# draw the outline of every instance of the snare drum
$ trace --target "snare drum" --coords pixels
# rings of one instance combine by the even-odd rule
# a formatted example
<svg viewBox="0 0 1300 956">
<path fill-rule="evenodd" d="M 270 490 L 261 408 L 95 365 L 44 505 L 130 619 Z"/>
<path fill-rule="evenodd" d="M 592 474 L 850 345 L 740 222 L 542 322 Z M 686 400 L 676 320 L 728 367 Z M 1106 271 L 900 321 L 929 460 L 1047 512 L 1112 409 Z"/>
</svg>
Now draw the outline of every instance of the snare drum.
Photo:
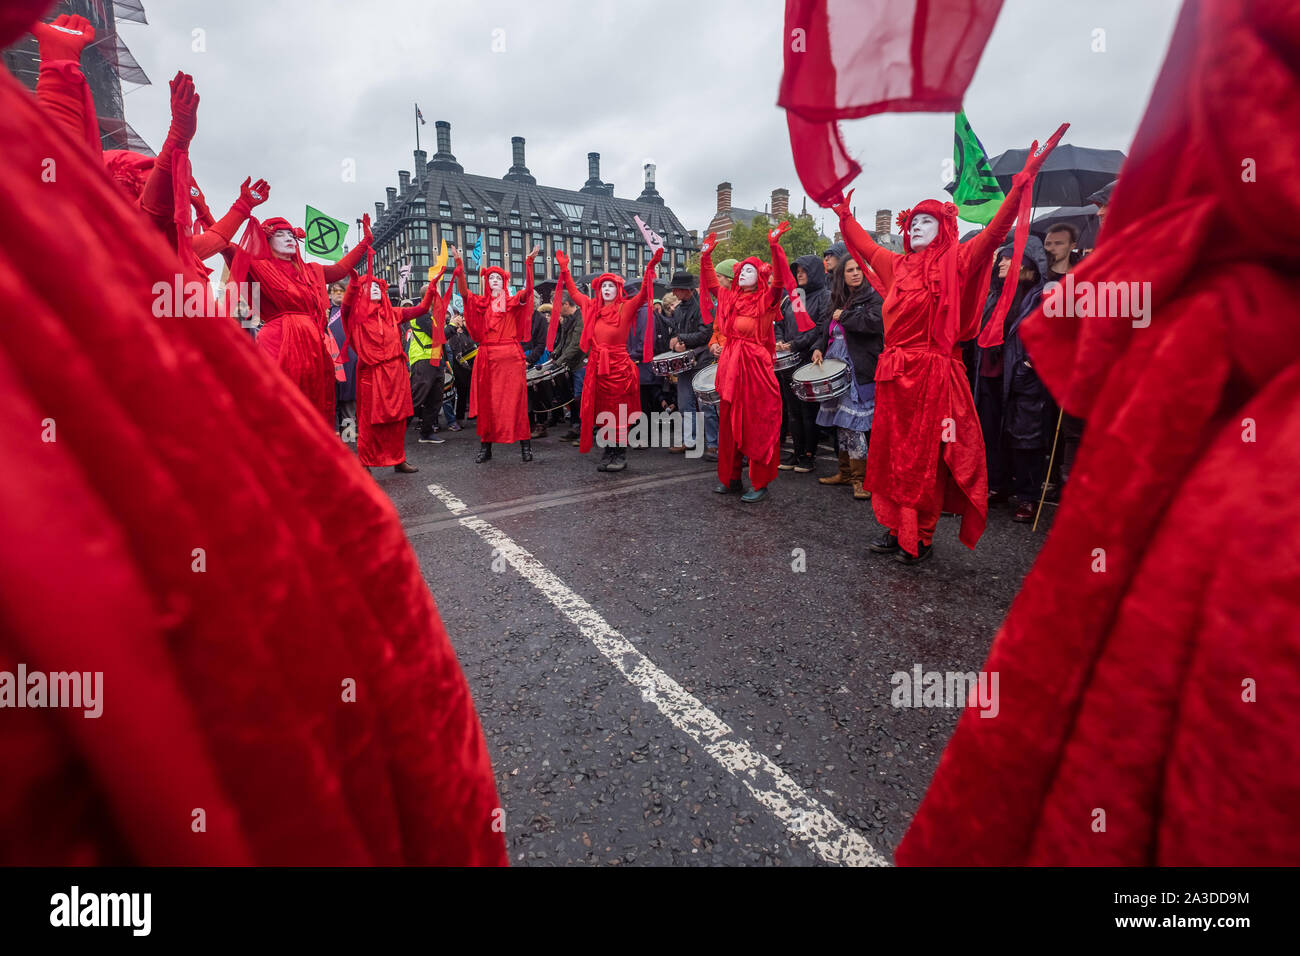
<svg viewBox="0 0 1300 956">
<path fill-rule="evenodd" d="M 852 386 L 849 366 L 842 360 L 826 358 L 820 366 L 811 363 L 803 365 L 794 372 L 791 381 L 791 390 L 796 397 L 804 402 L 817 403 L 824 402 L 844 394 Z"/>
<path fill-rule="evenodd" d="M 787 371 L 798 367 L 800 363 L 800 357 L 798 353 L 787 351 L 776 351 L 773 363 L 774 371 L 779 372 Z"/>
<path fill-rule="evenodd" d="M 551 381 L 566 373 L 568 369 L 563 365 L 553 360 L 548 360 L 529 370 L 526 374 L 527 386 L 532 387 L 541 383 Z"/>
<path fill-rule="evenodd" d="M 720 405 L 721 398 L 716 386 L 716 378 L 719 365 L 714 363 L 696 372 L 692 381 L 692 385 L 699 403 L 704 405 L 713 406 Z"/>
<path fill-rule="evenodd" d="M 680 375 L 688 372 L 696 366 L 696 358 L 693 351 L 689 350 L 683 352 L 669 351 L 655 355 L 651 362 L 654 373 L 661 376 Z"/>
<path fill-rule="evenodd" d="M 537 406 L 533 410 L 538 413 L 549 413 L 568 406 L 573 402 L 572 396 L 564 401 L 558 401 L 556 381 L 568 371 L 565 366 L 553 360 L 549 360 L 526 371 L 526 383 L 528 390 L 535 394 L 535 402 L 529 403 Z"/>
</svg>

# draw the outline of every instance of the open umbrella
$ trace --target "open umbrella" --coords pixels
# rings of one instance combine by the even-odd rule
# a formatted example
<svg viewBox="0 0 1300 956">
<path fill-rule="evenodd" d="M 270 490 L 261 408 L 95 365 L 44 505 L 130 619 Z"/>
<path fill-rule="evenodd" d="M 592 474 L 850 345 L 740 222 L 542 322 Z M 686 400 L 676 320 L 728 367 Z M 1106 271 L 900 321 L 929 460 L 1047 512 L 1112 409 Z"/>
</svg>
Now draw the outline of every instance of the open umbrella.
<svg viewBox="0 0 1300 956">
<path fill-rule="evenodd" d="M 549 299 L 553 294 L 557 285 L 557 280 L 552 279 L 548 279 L 534 284 L 534 291 L 545 299 Z"/>
<path fill-rule="evenodd" d="M 1040 215 L 1032 221 L 1030 231 L 1041 238 L 1046 236 L 1047 230 L 1058 224 L 1068 224 L 1074 227 L 1079 238 L 1079 248 L 1090 248 L 1092 243 L 1084 241 L 1095 233 L 1098 223 L 1096 205 L 1087 205 L 1076 207 L 1068 206 L 1059 208 Z"/>
<path fill-rule="evenodd" d="M 1061 143 L 1046 159 L 1034 183 L 1033 206 L 1083 206 L 1090 195 L 1118 178 L 1119 171 L 1126 157 L 1122 151 L 1082 147 Z M 1006 151 L 990 160 L 990 168 L 1005 193 L 1010 191 L 1013 176 L 1022 169 L 1029 152 L 1023 148 Z"/>
</svg>

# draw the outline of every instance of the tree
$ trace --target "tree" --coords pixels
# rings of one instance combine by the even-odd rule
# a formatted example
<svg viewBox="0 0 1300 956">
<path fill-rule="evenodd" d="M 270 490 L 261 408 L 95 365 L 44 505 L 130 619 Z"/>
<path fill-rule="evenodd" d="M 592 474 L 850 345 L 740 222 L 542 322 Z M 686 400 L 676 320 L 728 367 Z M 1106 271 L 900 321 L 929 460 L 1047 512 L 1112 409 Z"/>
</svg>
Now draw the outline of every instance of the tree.
<svg viewBox="0 0 1300 956">
<path fill-rule="evenodd" d="M 768 232 L 781 222 L 790 221 L 792 226 L 781 238 L 780 242 L 791 264 L 800 256 L 813 254 L 821 256 L 829 246 L 831 241 L 818 233 L 814 221 L 810 218 L 787 214 L 776 220 L 756 216 L 749 224 L 735 223 L 728 238 L 719 242 L 712 255 L 715 264 L 728 259 L 742 260 L 754 255 L 766 261 L 770 258 Z M 687 269 L 695 275 L 699 272 L 698 254 L 691 258 Z"/>
</svg>

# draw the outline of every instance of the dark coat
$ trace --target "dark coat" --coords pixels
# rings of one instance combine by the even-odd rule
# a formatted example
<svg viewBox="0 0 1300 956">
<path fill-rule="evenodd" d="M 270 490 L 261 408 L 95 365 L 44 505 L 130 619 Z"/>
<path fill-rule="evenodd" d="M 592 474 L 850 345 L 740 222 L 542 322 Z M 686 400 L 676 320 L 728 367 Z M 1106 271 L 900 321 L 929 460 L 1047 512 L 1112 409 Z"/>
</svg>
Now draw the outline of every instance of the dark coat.
<svg viewBox="0 0 1300 956">
<path fill-rule="evenodd" d="M 653 372 L 652 363 L 642 361 L 644 338 L 648 314 L 653 316 L 652 334 L 654 339 L 652 347 L 652 356 L 669 350 L 668 342 L 671 336 L 671 330 L 666 320 L 652 310 L 649 306 L 643 306 L 638 310 L 635 323 L 628 337 L 627 346 L 631 358 L 638 366 L 640 384 L 644 385 L 662 381 L 661 377 Z"/>
<path fill-rule="evenodd" d="M 526 361 L 529 366 L 536 365 L 546 351 L 545 347 L 549 322 L 549 317 L 539 310 L 534 310 L 532 316 L 530 339 L 524 344 L 524 353 Z"/>
<path fill-rule="evenodd" d="M 804 287 L 804 304 L 816 327 L 806 332 L 798 332 L 792 307 L 788 304 L 782 309 L 784 330 L 789 336 L 786 340 L 799 355 L 804 363 L 811 361 L 811 355 L 818 341 L 825 336 L 831 313 L 830 296 L 823 260 L 819 255 L 805 255 L 796 259 L 791 271 L 796 267 L 802 267 L 807 275 L 807 281 Z"/>
<path fill-rule="evenodd" d="M 583 321 L 581 310 L 577 309 L 568 319 L 562 317 L 557 333 L 553 358 L 572 372 L 581 366 L 585 356 L 581 349 L 581 340 Z"/>
<path fill-rule="evenodd" d="M 345 382 L 336 382 L 336 401 L 356 401 L 356 376 L 357 354 L 348 346 L 347 353 L 343 366 L 346 378 Z M 329 328 L 340 350 L 345 349 L 346 332 L 340 317 L 340 308 L 331 306 L 329 317 Z"/>
<path fill-rule="evenodd" d="M 680 302 L 676 309 L 669 318 L 669 324 L 672 334 L 679 338 L 688 351 L 695 352 L 697 362 L 703 362 L 710 354 L 707 347 L 714 330 L 712 326 L 704 324 L 697 292 L 692 292 L 689 298 Z"/>
<path fill-rule="evenodd" d="M 864 277 L 863 283 L 843 307 L 839 321 L 844 330 L 845 342 L 853 368 L 856 382 L 861 386 L 874 382 L 877 362 L 883 349 L 884 333 L 882 312 L 883 299 Z M 829 321 L 822 335 L 813 348 L 826 354 L 830 341 Z"/>
</svg>

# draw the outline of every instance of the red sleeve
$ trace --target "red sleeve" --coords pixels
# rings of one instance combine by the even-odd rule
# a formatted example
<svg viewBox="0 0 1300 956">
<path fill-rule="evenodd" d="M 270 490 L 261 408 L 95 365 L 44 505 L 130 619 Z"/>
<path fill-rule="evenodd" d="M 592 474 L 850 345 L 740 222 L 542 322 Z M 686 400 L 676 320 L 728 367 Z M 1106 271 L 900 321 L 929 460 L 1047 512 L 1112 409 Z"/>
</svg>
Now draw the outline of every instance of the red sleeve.
<svg viewBox="0 0 1300 956">
<path fill-rule="evenodd" d="M 359 263 L 367 247 L 364 242 L 357 245 L 337 262 L 322 266 L 326 283 L 335 282 L 347 276 Z"/>
<path fill-rule="evenodd" d="M 399 308 L 399 323 L 406 323 L 427 313 L 431 312 L 434 300 L 437 294 L 436 283 L 429 283 L 420 302 L 414 306 Z"/>
<path fill-rule="evenodd" d="M 993 256 L 1008 234 L 1016 217 L 1020 198 L 1025 188 L 1026 183 L 1016 183 L 1013 178 L 1013 187 L 1006 196 L 994 217 L 985 228 L 959 247 L 965 263 L 986 263 L 991 264 Z"/>
<path fill-rule="evenodd" d="M 711 251 L 707 250 L 701 252 L 700 264 L 701 268 L 700 274 L 703 287 L 708 292 L 716 295 L 720 287 L 720 283 L 715 272 L 711 256 Z"/>
<path fill-rule="evenodd" d="M 226 248 L 232 241 L 235 233 L 251 213 L 251 208 L 240 198 L 233 205 L 223 218 L 210 226 L 201 234 L 194 236 L 193 247 L 200 260 L 206 259 Z"/>
<path fill-rule="evenodd" d="M 872 236 L 851 216 L 846 214 L 840 219 L 841 229 L 846 245 L 860 262 L 863 258 L 879 276 L 887 288 L 893 283 L 893 265 L 899 254 L 878 245 Z"/>
<path fill-rule="evenodd" d="M 44 112 L 76 141 L 86 142 L 96 156 L 102 154 L 102 145 L 98 132 L 98 125 L 91 91 L 78 63 L 71 60 L 41 62 L 36 89 L 36 96 Z"/>
<path fill-rule="evenodd" d="M 561 279 L 565 289 L 570 297 L 578 307 L 584 311 L 584 315 L 588 313 L 593 300 L 581 293 L 574 282 L 567 266 L 561 266 Z"/>
</svg>

